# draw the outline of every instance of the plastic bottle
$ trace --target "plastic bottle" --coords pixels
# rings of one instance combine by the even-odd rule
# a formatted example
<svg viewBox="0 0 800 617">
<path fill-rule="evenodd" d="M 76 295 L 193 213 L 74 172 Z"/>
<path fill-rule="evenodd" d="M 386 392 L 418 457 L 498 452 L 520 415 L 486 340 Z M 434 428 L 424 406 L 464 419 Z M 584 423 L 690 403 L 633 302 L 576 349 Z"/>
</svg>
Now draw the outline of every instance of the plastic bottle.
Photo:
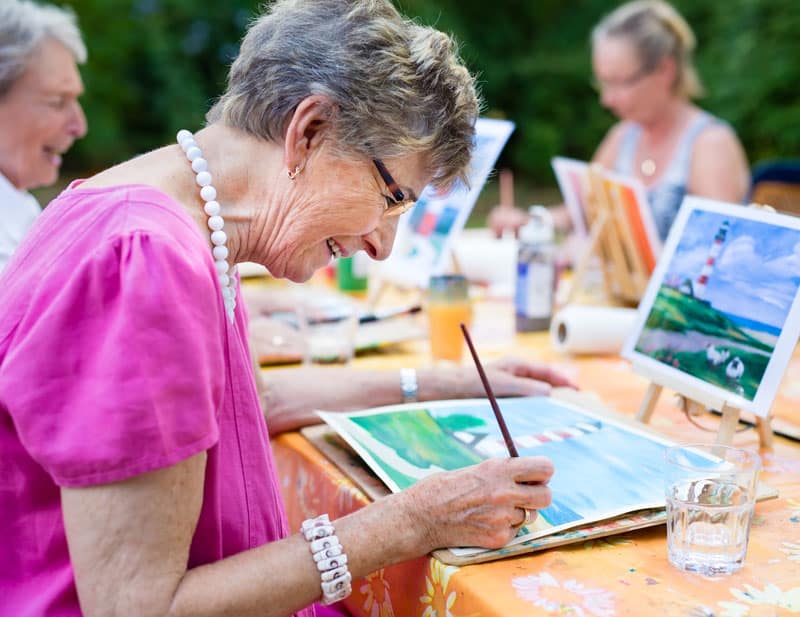
<svg viewBox="0 0 800 617">
<path fill-rule="evenodd" d="M 336 263 L 337 285 L 340 290 L 350 292 L 365 291 L 368 286 L 368 272 L 370 260 L 366 253 L 362 252 L 357 252 L 353 256 L 339 259 Z"/>
<path fill-rule="evenodd" d="M 518 332 L 540 331 L 549 329 L 552 314 L 556 273 L 554 255 L 554 225 L 550 212 L 544 206 L 532 206 L 529 208 L 530 220 L 519 231 L 519 236 L 515 298 L 516 328 Z"/>
</svg>

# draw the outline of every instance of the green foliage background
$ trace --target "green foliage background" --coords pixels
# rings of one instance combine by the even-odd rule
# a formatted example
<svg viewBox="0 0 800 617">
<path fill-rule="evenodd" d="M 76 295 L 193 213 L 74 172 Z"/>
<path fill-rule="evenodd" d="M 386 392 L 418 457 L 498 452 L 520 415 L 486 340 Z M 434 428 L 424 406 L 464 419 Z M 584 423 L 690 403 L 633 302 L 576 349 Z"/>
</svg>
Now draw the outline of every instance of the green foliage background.
<svg viewBox="0 0 800 617">
<path fill-rule="evenodd" d="M 226 68 L 235 53 L 244 28 L 260 3 L 254 0 L 72 0 L 68 3 L 77 12 L 91 56 L 82 70 L 87 91 L 83 99 L 91 131 L 68 155 L 66 176 L 98 169 L 170 141 L 178 127 L 200 127 L 206 109 L 224 86 Z M 594 22 L 619 3 L 608 0 L 414 0 L 397 0 L 402 12 L 457 35 L 466 63 L 479 74 L 488 115 L 513 119 L 518 127 L 500 161 L 530 183 L 554 185 L 548 161 L 557 153 L 587 159 L 614 120 L 599 104 L 591 86 L 588 36 Z M 709 94 L 700 104 L 730 122 L 741 135 L 751 163 L 772 157 L 800 156 L 800 3 L 796 0 L 675 0 L 675 4 L 693 26 L 699 41 L 697 61 Z"/>
</svg>

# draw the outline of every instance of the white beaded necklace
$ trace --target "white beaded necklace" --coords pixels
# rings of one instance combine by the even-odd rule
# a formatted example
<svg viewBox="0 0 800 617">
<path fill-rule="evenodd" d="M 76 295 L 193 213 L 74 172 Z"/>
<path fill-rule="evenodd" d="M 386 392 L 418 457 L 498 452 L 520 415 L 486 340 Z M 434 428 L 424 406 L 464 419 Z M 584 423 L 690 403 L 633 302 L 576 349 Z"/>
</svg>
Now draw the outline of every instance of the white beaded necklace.
<svg viewBox="0 0 800 617">
<path fill-rule="evenodd" d="M 212 177 L 208 169 L 208 164 L 190 131 L 183 129 L 177 133 L 177 140 L 187 157 L 196 176 L 195 180 L 200 188 L 200 195 L 205 203 L 204 210 L 209 217 L 207 223 L 210 233 L 210 239 L 213 246 L 212 251 L 213 256 L 227 316 L 230 322 L 233 323 L 236 303 L 237 279 L 235 275 L 236 266 L 230 267 L 228 261 L 229 251 L 226 245 L 228 235 L 223 231 L 224 221 L 221 215 L 221 206 L 216 200 L 217 192 L 212 183 Z"/>
</svg>

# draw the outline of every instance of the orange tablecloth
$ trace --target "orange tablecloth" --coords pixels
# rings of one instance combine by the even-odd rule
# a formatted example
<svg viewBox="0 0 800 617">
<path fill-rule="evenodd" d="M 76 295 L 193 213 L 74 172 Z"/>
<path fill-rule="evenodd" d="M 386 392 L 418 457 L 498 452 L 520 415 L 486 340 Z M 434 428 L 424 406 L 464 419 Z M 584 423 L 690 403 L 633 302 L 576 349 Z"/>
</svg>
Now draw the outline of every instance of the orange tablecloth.
<svg viewBox="0 0 800 617">
<path fill-rule="evenodd" d="M 374 617 L 404 616 L 443 617 L 499 617 L 549 615 L 593 617 L 667 615 L 763 616 L 800 614 L 800 444 L 778 437 L 772 453 L 763 453 L 764 465 L 762 479 L 781 491 L 779 498 L 757 504 L 746 565 L 734 575 L 712 579 L 680 572 L 667 563 L 665 530 L 662 526 L 509 559 L 458 568 L 428 557 L 385 569 L 353 583 L 353 593 L 345 604 L 353 614 Z M 303 519 L 325 512 L 336 518 L 368 503 L 370 499 L 299 433 L 288 433 L 273 440 L 292 529 L 297 529 Z M 512 336 L 506 351 L 553 362 L 573 377 L 583 390 L 597 392 L 606 404 L 631 416 L 636 412 L 648 382 L 632 373 L 626 362 L 615 358 L 564 359 L 551 350 L 546 334 Z M 713 437 L 690 424 L 667 393 L 661 397 L 651 424 L 671 438 L 683 441 L 710 441 Z M 392 368 L 425 362 L 426 344 L 414 343 L 389 353 L 360 358 L 358 366 Z M 774 410 L 788 417 L 800 402 L 800 358 L 793 359 Z M 735 435 L 734 444 L 757 449 L 758 436 L 751 430 Z M 490 350 L 485 356 L 496 355 L 500 350 Z"/>
</svg>

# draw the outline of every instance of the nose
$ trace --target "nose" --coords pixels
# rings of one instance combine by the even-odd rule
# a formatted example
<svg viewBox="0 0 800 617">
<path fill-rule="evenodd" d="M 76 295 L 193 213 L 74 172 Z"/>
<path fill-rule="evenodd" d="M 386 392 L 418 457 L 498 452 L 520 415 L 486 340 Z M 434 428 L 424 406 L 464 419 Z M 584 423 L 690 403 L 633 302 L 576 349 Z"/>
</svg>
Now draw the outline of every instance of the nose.
<svg viewBox="0 0 800 617">
<path fill-rule="evenodd" d="M 387 259 L 391 253 L 397 230 L 398 222 L 400 217 L 397 216 L 393 217 L 385 217 L 381 218 L 378 227 L 364 236 L 363 237 L 366 251 L 372 259 L 380 261 Z"/>
<path fill-rule="evenodd" d="M 88 126 L 85 114 L 79 102 L 77 100 L 73 102 L 67 125 L 67 130 L 74 139 L 79 139 L 86 135 L 88 130 Z"/>
</svg>

